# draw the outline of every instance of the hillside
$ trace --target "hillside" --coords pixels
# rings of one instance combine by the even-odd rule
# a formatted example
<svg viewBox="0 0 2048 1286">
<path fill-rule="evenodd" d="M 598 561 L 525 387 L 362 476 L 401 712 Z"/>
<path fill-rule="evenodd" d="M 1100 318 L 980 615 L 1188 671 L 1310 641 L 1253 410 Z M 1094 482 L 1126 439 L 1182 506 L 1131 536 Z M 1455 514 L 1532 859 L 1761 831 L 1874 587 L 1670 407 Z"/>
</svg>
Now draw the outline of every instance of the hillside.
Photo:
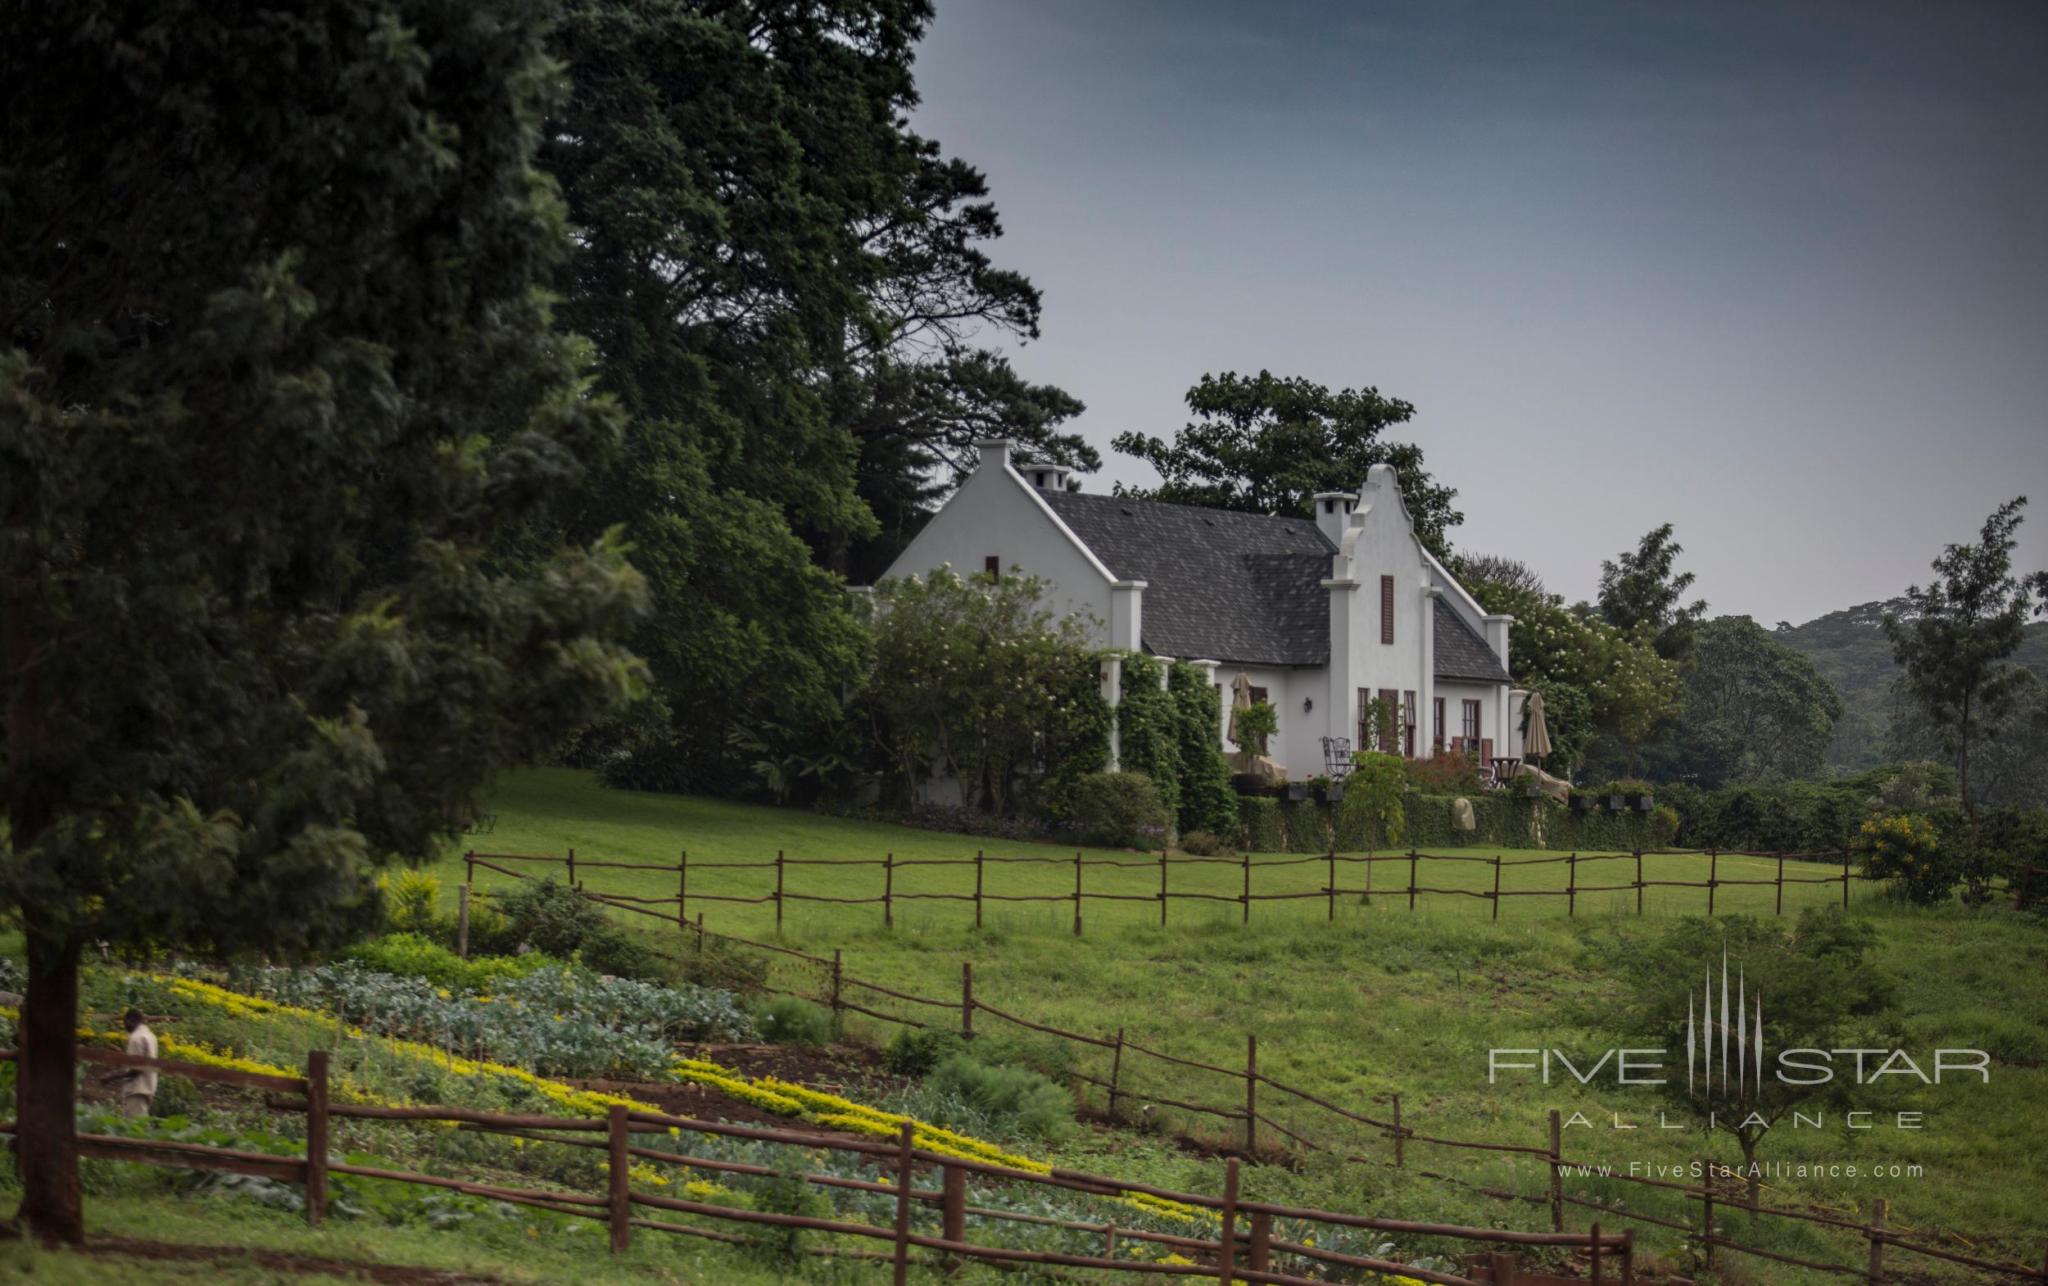
<svg viewBox="0 0 2048 1286">
<path fill-rule="evenodd" d="M 1827 614 L 1797 626 L 1779 625 L 1773 637 L 1805 653 L 1841 693 L 1845 709 L 1827 756 L 1826 764 L 1833 771 L 1856 772 L 1884 762 L 1889 713 L 1889 688 L 1897 669 L 1881 624 L 1882 612 L 1902 600 L 1870 602 Z M 2016 660 L 2048 679 L 2048 623 L 2030 624 Z"/>
</svg>

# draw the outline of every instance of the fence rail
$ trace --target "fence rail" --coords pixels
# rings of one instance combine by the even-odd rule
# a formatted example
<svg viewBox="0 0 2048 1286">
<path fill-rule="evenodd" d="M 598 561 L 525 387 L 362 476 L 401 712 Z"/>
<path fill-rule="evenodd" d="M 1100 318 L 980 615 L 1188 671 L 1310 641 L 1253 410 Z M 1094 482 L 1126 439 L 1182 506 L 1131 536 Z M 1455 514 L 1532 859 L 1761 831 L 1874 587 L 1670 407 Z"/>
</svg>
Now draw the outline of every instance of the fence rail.
<svg viewBox="0 0 2048 1286">
<path fill-rule="evenodd" d="M 1713 1222 L 1716 1208 L 1856 1232 L 1873 1246 L 1881 1263 L 1884 1248 L 1960 1264 L 2004 1277 L 2048 1283 L 2048 1254 L 2037 1267 L 1982 1258 L 1901 1235 L 1901 1230 L 1817 1212 L 1757 1204 L 1754 1191 L 1733 1201 L 1713 1199 L 1713 1177 L 1727 1168 L 1707 1161 L 1700 1184 L 1686 1184 L 1625 1173 L 1627 1169 L 1563 1156 L 1557 1112 L 1551 1112 L 1550 1136 L 1537 1145 L 1463 1139 L 1422 1132 L 1404 1115 L 1400 1094 L 1388 1095 L 1385 1115 L 1345 1106 L 1275 1078 L 1257 1067 L 1257 1037 L 1246 1034 L 1246 1063 L 1240 1068 L 1183 1056 L 1129 1039 L 1123 1029 L 1097 1036 L 1040 1022 L 986 1003 L 975 995 L 973 965 L 963 962 L 959 997 L 921 996 L 847 974 L 839 949 L 829 957 L 705 928 L 702 911 L 691 921 L 576 886 L 577 892 L 588 900 L 663 920 L 687 933 L 696 953 L 714 942 L 781 955 L 813 968 L 819 976 L 819 989 L 766 989 L 828 1006 L 837 1018 L 848 1012 L 903 1026 L 931 1030 L 944 1024 L 943 1013 L 955 1013 L 962 1037 L 973 1038 L 978 1014 L 1110 1056 L 1107 1078 L 1076 1072 L 1074 1080 L 1107 1091 L 1109 1116 L 1120 1119 L 1131 1105 L 1147 1103 L 1231 1124 L 1241 1130 L 1246 1156 L 1293 1150 L 1338 1156 L 1350 1162 L 1391 1167 L 1503 1201 L 1549 1206 L 1553 1232 L 1564 1233 L 1566 1205 L 1596 1210 L 1614 1221 L 1682 1229 L 1709 1246 L 1771 1258 L 1779 1252 L 1719 1238 Z M 1412 1165 L 1407 1152 L 1412 1145 L 1539 1159 L 1547 1170 L 1548 1192 L 1535 1196 L 1482 1185 Z M 1683 1223 L 1625 1209 L 1607 1207 L 1563 1192 L 1564 1177 L 1576 1171 L 1598 1174 L 1601 1180 L 1672 1192 L 1701 1204 L 1697 1223 Z M 1315 1139 L 1258 1108 L 1260 1086 L 1342 1122 L 1362 1126 L 1386 1140 L 1386 1156 L 1365 1156 Z M 1131 1060 L 1139 1058 L 1235 1081 L 1227 1104 L 1195 1102 L 1133 1087 Z M 920 1019 L 886 1012 L 849 1001 L 847 990 L 858 989 L 941 1012 Z M 1524 859 L 1508 864 L 1534 864 L 1676 855 L 1648 852 Z M 531 875 L 492 864 L 497 855 L 470 853 L 469 863 L 525 880 Z M 1289 1147 L 1261 1149 L 1262 1128 L 1287 1140 Z M 1811 858 L 1808 854 L 1742 853 L 1783 862 Z M 1848 873 L 1805 880 L 1847 886 Z M 1832 1270 L 1863 1275 L 1882 1270 L 1833 1265 Z M 1442 860 L 1478 860 L 1495 866 L 1500 860 L 1441 854 Z M 563 863 L 565 859 L 542 855 L 518 855 L 529 861 Z M 1374 860 L 1421 861 L 1418 853 Z"/>
<path fill-rule="evenodd" d="M 1725 887 L 1773 887 L 1775 914 L 1783 915 L 1786 886 L 1840 885 L 1842 905 L 1848 906 L 1852 882 L 1870 878 L 1856 871 L 1847 848 L 1798 852 L 1637 850 L 1626 853 L 1573 853 L 1531 858 L 1429 853 L 1338 853 L 1254 861 L 1249 853 L 1230 858 L 1161 854 L 1141 859 L 1099 857 L 991 856 L 980 850 L 971 858 L 905 859 L 790 859 L 780 850 L 772 861 L 692 861 L 685 849 L 674 864 L 578 859 L 573 848 L 563 856 L 469 851 L 464 854 L 466 882 L 473 882 L 477 867 L 517 878 L 504 862 L 563 866 L 570 884 L 578 883 L 577 869 L 661 872 L 678 877 L 674 896 L 605 895 L 616 903 L 631 902 L 646 910 L 673 907 L 672 921 L 687 920 L 691 902 L 774 906 L 774 925 L 780 930 L 791 902 L 880 907 L 884 927 L 893 927 L 897 903 L 939 901 L 972 903 L 974 926 L 982 928 L 986 903 L 1064 904 L 1071 907 L 1073 933 L 1083 933 L 1087 902 L 1154 902 L 1163 927 L 1175 902 L 1235 903 L 1248 924 L 1253 903 L 1324 899 L 1327 919 L 1335 919 L 1338 897 L 1406 897 L 1409 910 L 1416 910 L 1423 895 L 1469 897 L 1489 902 L 1496 921 L 1504 897 L 1564 898 L 1568 916 L 1574 916 L 1581 895 L 1634 891 L 1636 914 L 1645 912 L 1645 891 L 1651 888 L 1705 889 L 1707 914 L 1714 915 L 1718 890 Z M 804 891 L 790 887 L 790 868 L 827 867 L 837 870 L 880 868 L 881 891 L 867 897 Z M 1071 892 L 997 893 L 986 890 L 986 869 L 1019 865 L 1070 867 L 1074 878 Z M 898 891 L 895 873 L 912 867 L 973 869 L 972 891 Z M 772 885 L 754 893 L 691 891 L 690 871 L 772 872 Z M 1158 891 L 1146 893 L 1087 889 L 1084 874 L 1090 869 L 1158 870 Z M 1324 883 L 1311 889 L 1254 893 L 1253 874 L 1313 864 L 1326 866 Z M 1242 873 L 1237 893 L 1170 887 L 1175 868 L 1233 866 Z M 1421 882 L 1423 863 L 1491 866 L 1491 889 L 1447 887 Z M 1644 858 L 1703 858 L 1707 869 L 1705 880 L 1646 879 Z M 1534 889 L 1503 888 L 1503 873 L 1520 867 L 1564 865 L 1563 887 Z M 1772 878 L 1719 876 L 1721 857 L 1776 860 Z M 1632 861 L 1632 880 L 1582 885 L 1581 865 Z M 1390 864 L 1407 866 L 1407 883 L 1375 886 L 1374 867 Z M 1787 862 L 1809 867 L 1823 862 L 1840 868 L 1825 875 L 1787 875 Z M 1362 867 L 1363 882 L 1340 883 L 1340 866 L 1347 875 Z"/>
<path fill-rule="evenodd" d="M 266 1098 L 266 1107 L 306 1117 L 304 1156 L 276 1155 L 186 1142 L 93 1134 L 75 1136 L 81 1155 L 135 1163 L 256 1175 L 304 1187 L 307 1222 L 318 1227 L 327 1214 L 329 1176 L 346 1175 L 440 1188 L 607 1223 L 612 1253 L 628 1251 L 637 1229 L 739 1243 L 738 1232 L 649 1218 L 647 1212 L 678 1213 L 732 1225 L 795 1228 L 888 1244 L 885 1251 L 837 1245 L 809 1246 L 814 1254 L 889 1260 L 900 1286 L 912 1262 L 961 1263 L 1029 1264 L 1296 1286 L 1318 1286 L 1329 1279 L 1304 1275 L 1328 1268 L 1363 1268 L 1445 1286 L 1530 1285 L 1560 1280 L 1519 1270 L 1512 1247 L 1558 1248 L 1587 1257 L 1597 1282 L 1605 1264 L 1626 1284 L 1635 1281 L 1634 1235 L 1631 1231 L 1534 1232 L 1388 1219 L 1241 1199 L 1238 1159 L 1228 1159 L 1221 1195 L 1182 1191 L 1057 1167 L 1044 1174 L 917 1148 L 909 1121 L 888 1141 L 704 1120 L 612 1106 L 604 1119 L 509 1115 L 443 1106 L 384 1107 L 330 1103 L 328 1052 L 310 1052 L 303 1077 L 268 1076 L 78 1046 L 81 1061 L 156 1070 L 198 1081 L 297 1094 L 293 1099 Z M 876 1182 L 804 1171 L 805 1183 L 895 1196 L 894 1220 L 888 1227 L 849 1219 L 751 1210 L 636 1190 L 631 1170 L 639 1162 L 713 1173 L 773 1174 L 771 1168 L 640 1145 L 635 1138 L 683 1139 L 713 1135 L 865 1157 L 883 1172 Z M 520 1138 L 605 1150 L 606 1188 L 603 1194 L 508 1186 L 337 1161 L 330 1154 L 330 1128 L 334 1118 L 437 1122 Z M 967 1204 L 969 1177 L 1112 1198 L 1140 1195 L 1214 1214 L 1215 1236 L 1192 1236 Z M 1488 1263 L 1469 1276 L 1273 1238 L 1275 1219 L 1468 1242 Z M 966 1217 L 1018 1222 L 1104 1237 L 1100 1255 L 993 1245 L 968 1239 Z M 1166 1246 L 1204 1262 L 1165 1263 L 1116 1256 L 1118 1242 Z M 937 1207 L 939 1235 L 917 1231 L 915 1212 Z M 0 1061 L 14 1060 L 18 1051 L 0 1049 Z M 919 1172 L 939 1185 L 919 1188 Z"/>
</svg>

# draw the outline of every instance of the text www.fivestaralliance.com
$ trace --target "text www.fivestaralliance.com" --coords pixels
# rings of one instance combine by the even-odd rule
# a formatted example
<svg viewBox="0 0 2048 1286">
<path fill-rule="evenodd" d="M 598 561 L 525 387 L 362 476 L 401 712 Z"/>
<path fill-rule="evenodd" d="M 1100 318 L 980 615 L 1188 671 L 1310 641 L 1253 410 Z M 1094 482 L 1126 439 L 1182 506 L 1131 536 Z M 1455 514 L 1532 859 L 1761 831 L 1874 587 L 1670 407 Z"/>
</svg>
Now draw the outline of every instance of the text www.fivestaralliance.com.
<svg viewBox="0 0 2048 1286">
<path fill-rule="evenodd" d="M 1822 1178 L 1827 1179 L 1917 1179 L 1925 1176 L 1924 1166 L 1914 1163 L 1787 1162 L 1759 1162 L 1752 1166 L 1715 1163 L 1712 1168 L 1716 1177 L 1769 1180 Z M 1707 1172 L 1704 1164 L 1695 1162 L 1687 1164 L 1633 1163 L 1624 1166 L 1605 1164 L 1564 1164 L 1557 1167 L 1564 1176 L 1583 1178 L 1643 1178 L 1679 1181 L 1700 1179 Z"/>
</svg>

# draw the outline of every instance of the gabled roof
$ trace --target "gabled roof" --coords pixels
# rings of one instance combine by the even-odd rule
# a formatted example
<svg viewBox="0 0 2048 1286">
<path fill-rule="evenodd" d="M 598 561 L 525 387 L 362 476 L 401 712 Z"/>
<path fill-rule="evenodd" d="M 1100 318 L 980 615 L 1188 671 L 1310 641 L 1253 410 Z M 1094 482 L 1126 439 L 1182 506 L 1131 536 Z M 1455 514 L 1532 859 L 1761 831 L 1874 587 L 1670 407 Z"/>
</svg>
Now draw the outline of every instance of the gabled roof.
<svg viewBox="0 0 2048 1286">
<path fill-rule="evenodd" d="M 1327 664 L 1329 649 L 1328 594 L 1319 583 L 1328 576 L 1333 549 L 1312 520 L 1276 517 L 1090 493 L 1041 491 L 1053 511 L 1120 579 L 1147 581 L 1143 602 L 1142 641 L 1154 654 L 1249 664 L 1305 666 Z"/>
<path fill-rule="evenodd" d="M 1436 678 L 1492 683 L 1507 683 L 1510 679 L 1500 660 L 1457 611 L 1440 597 L 1433 600 L 1434 641 L 1433 666 Z"/>
</svg>

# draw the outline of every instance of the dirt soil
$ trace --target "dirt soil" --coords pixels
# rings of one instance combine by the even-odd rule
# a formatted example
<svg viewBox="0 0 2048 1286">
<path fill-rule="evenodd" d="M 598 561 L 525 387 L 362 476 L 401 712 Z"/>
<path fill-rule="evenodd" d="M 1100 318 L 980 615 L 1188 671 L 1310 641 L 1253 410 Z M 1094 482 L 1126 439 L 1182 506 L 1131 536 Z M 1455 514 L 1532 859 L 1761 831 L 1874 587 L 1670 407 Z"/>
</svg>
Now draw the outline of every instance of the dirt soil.
<svg viewBox="0 0 2048 1286">
<path fill-rule="evenodd" d="M 477 1286 L 502 1280 L 496 1277 L 458 1271 L 331 1259 L 286 1252 L 246 1248 L 193 1245 L 117 1237 L 98 1237 L 78 1249 L 78 1254 L 157 1261 L 246 1263 L 295 1275 L 322 1274 L 410 1286 Z"/>
</svg>

